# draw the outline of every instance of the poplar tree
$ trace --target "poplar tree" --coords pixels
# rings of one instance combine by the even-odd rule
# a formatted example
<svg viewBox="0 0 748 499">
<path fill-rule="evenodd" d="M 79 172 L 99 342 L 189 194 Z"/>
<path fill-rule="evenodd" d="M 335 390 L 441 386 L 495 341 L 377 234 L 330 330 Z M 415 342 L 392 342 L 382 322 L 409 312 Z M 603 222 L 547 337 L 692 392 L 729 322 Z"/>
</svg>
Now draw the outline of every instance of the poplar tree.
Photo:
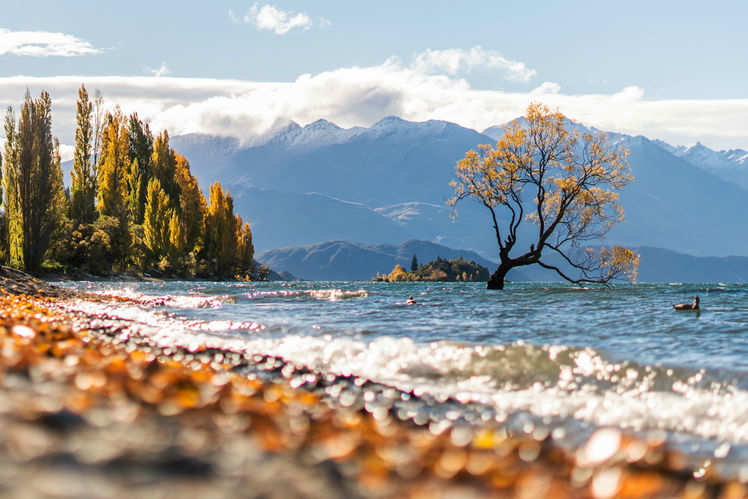
<svg viewBox="0 0 748 499">
<path fill-rule="evenodd" d="M 149 263 L 156 262 L 168 254 L 170 247 L 170 227 L 173 211 L 169 209 L 170 199 L 168 195 L 162 188 L 159 179 L 153 178 L 148 183 L 144 215 L 143 230 L 143 235 L 144 243 L 148 251 Z"/>
<path fill-rule="evenodd" d="M 129 141 L 124 117 L 118 108 L 114 113 L 109 113 L 106 118 L 106 123 L 102 131 L 101 148 L 97 170 L 98 184 L 98 200 L 97 207 L 100 215 L 115 218 L 118 222 L 118 228 L 117 233 L 112 235 L 112 244 L 113 252 L 123 267 L 129 249 L 128 212 L 126 198 L 129 169 Z"/>
<path fill-rule="evenodd" d="M 161 187 L 171 199 L 172 207 L 178 210 L 180 190 L 176 180 L 176 159 L 175 152 L 171 148 L 169 142 L 169 136 L 167 131 L 164 131 L 156 137 L 153 145 L 152 162 L 153 176 L 159 180 Z"/>
<path fill-rule="evenodd" d="M 184 251 L 189 252 L 198 250 L 204 246 L 205 216 L 207 209 L 207 204 L 205 198 L 200 189 L 197 180 L 191 173 L 188 160 L 180 154 L 176 153 L 176 181 L 180 190 L 179 205 L 184 236 Z"/>
<path fill-rule="evenodd" d="M 235 262 L 236 249 L 236 220 L 233 214 L 233 200 L 228 192 L 224 193 L 220 183 L 216 182 L 210 186 L 210 196 L 206 221 L 206 253 L 216 275 L 221 276 L 230 275 Z"/>
<path fill-rule="evenodd" d="M 91 162 L 92 144 L 94 132 L 92 122 L 93 104 L 89 101 L 87 89 L 82 84 L 78 92 L 77 113 L 76 117 L 77 125 L 75 137 L 76 141 L 74 155 L 73 168 L 71 172 L 72 180 L 71 190 L 72 218 L 76 227 L 80 224 L 91 224 L 96 218 L 95 198 L 96 194 L 96 174 Z"/>
<path fill-rule="evenodd" d="M 3 193 L 3 153 L 0 151 L 0 264 L 5 263 L 7 256 L 7 242 L 5 225 L 6 221 L 4 204 Z"/>
<path fill-rule="evenodd" d="M 168 251 L 169 261 L 172 265 L 182 266 L 183 260 L 186 253 L 187 243 L 186 231 L 183 223 L 179 216 L 172 210 L 169 210 L 171 215 L 168 221 L 169 244 L 167 251 Z"/>
<path fill-rule="evenodd" d="M 6 142 L 5 177 L 6 204 L 9 232 L 10 259 L 12 264 L 33 273 L 39 271 L 45 254 L 50 245 L 52 235 L 62 222 L 60 218 L 64 209 L 65 198 L 62 183 L 58 143 L 53 139 L 51 131 L 51 100 L 47 92 L 42 91 L 38 99 L 33 99 L 27 90 L 17 128 L 11 108 L 7 113 L 5 122 Z"/>
<path fill-rule="evenodd" d="M 240 215 L 236 214 L 236 243 L 237 247 L 236 256 L 236 267 L 239 272 L 243 274 L 247 274 L 251 273 L 254 263 L 254 249 L 251 229 L 249 223 L 244 223 Z"/>
<path fill-rule="evenodd" d="M 17 248 L 19 243 L 16 239 L 20 231 L 19 221 L 18 217 L 11 218 L 11 213 L 18 202 L 17 198 L 16 185 L 14 176 L 16 172 L 14 171 L 17 160 L 17 150 L 15 146 L 16 138 L 16 129 L 14 113 L 11 107 L 8 107 L 4 122 L 4 131 L 6 138 L 4 149 L 4 169 L 3 184 L 5 193 L 4 204 L 4 225 L 5 233 L 3 236 L 3 243 L 5 247 L 5 260 L 11 263 L 18 263 L 13 260 L 13 255 L 14 248 Z"/>
<path fill-rule="evenodd" d="M 132 223 L 137 224 L 143 224 L 148 182 L 152 176 L 152 159 L 154 139 L 149 127 L 139 119 L 136 112 L 129 116 L 129 128 L 128 132 L 129 142 L 129 157 L 130 163 L 128 185 L 127 203 Z"/>
</svg>

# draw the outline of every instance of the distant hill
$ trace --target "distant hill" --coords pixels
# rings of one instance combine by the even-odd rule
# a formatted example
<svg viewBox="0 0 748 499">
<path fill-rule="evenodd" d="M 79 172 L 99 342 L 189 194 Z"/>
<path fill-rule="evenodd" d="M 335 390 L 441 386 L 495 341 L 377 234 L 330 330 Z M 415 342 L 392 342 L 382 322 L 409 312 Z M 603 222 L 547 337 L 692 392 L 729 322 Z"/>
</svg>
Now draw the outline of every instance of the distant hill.
<svg viewBox="0 0 748 499">
<path fill-rule="evenodd" d="M 634 249 L 640 253 L 640 265 L 638 277 L 638 282 L 709 282 L 742 283 L 748 282 L 748 257 L 735 256 L 721 257 L 698 257 L 660 248 L 642 246 Z M 513 280 L 547 281 L 554 282 L 563 280 L 555 273 L 535 265 L 520 268 L 523 276 Z M 558 266 L 561 262 L 548 259 Z"/>
<path fill-rule="evenodd" d="M 309 280 L 369 280 L 378 273 L 389 273 L 397 263 L 408 269 L 414 253 L 420 262 L 428 262 L 437 258 L 455 259 L 461 256 L 493 271 L 497 265 L 472 251 L 457 250 L 425 241 L 411 240 L 399 245 L 377 244 L 372 245 L 342 241 L 331 241 L 310 245 L 278 249 L 265 252 L 257 256 L 257 260 L 279 272 L 286 271 L 297 277 Z M 517 271 L 516 276 L 520 277 L 521 273 Z"/>
<path fill-rule="evenodd" d="M 310 245 L 286 248 L 264 252 L 257 257 L 259 261 L 277 271 L 289 272 L 297 277 L 309 280 L 367 280 L 379 273 L 389 273 L 397 263 L 408 270 L 414 253 L 420 262 L 428 262 L 437 258 L 454 259 L 461 256 L 487 268 L 491 273 L 496 269 L 497 263 L 485 259 L 473 252 L 453 249 L 440 245 L 423 241 L 411 240 L 399 245 L 353 243 L 342 241 L 332 241 Z M 748 257 L 696 257 L 665 249 L 650 247 L 639 247 L 641 258 L 638 282 L 719 282 L 742 283 L 748 282 Z M 509 275 L 509 281 L 545 281 L 552 282 L 563 281 L 556 273 L 534 265 L 513 269 Z M 560 264 L 549 259 L 551 263 Z"/>
<path fill-rule="evenodd" d="M 719 282 L 742 283 L 748 282 L 748 257 L 735 256 L 721 257 L 697 257 L 653 247 L 642 247 L 638 249 L 641 256 L 641 262 L 639 276 L 639 282 Z"/>
</svg>

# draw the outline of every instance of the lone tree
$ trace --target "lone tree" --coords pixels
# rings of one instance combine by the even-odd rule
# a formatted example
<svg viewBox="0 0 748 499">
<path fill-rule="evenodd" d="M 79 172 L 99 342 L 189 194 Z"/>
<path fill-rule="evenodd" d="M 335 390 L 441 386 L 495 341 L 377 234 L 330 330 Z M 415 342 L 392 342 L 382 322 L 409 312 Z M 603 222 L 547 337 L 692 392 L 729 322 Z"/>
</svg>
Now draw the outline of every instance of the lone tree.
<svg viewBox="0 0 748 499">
<path fill-rule="evenodd" d="M 610 149 L 603 134 L 584 134 L 569 130 L 568 121 L 559 111 L 553 112 L 543 105 L 531 104 L 526 111 L 525 124 L 518 119 L 506 126 L 505 133 L 495 146 L 481 145 L 478 152 L 470 149 L 456 167 L 457 180 L 451 183 L 456 196 L 447 202 L 452 206 L 466 198 L 476 199 L 489 210 L 499 249 L 500 264 L 488 281 L 487 289 L 503 289 L 506 275 L 512 268 L 534 264 L 554 271 L 564 279 L 573 283 L 605 283 L 620 277 L 635 278 L 640 257 L 631 250 L 618 246 L 598 249 L 582 248 L 579 244 L 602 239 L 614 224 L 623 220 L 623 211 L 616 192 L 633 180 L 626 158 L 628 151 Z M 534 222 L 535 230 L 523 231 L 523 236 L 532 232 L 532 243 L 522 249 L 518 245 L 518 232 L 524 221 Z M 550 254 L 556 255 L 555 261 L 561 261 L 564 265 L 552 264 L 540 259 Z"/>
</svg>

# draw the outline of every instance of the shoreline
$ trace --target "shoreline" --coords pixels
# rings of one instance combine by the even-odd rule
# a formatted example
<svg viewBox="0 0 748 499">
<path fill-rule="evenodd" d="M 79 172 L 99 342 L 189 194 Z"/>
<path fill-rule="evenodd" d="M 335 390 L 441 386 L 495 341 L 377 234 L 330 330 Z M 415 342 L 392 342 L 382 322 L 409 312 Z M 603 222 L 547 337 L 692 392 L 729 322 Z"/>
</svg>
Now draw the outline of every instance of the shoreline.
<svg viewBox="0 0 748 499">
<path fill-rule="evenodd" d="M 497 423 L 475 428 L 456 426 L 440 431 L 397 416 L 391 404 L 380 403 L 382 388 L 362 379 L 321 374 L 266 355 L 245 356 L 225 350 L 157 347 L 144 336 L 97 325 L 95 318 L 60 314 L 58 302 L 71 299 L 123 302 L 129 299 L 92 295 L 61 289 L 21 273 L 11 274 L 4 269 L 0 275 L 0 339 L 3 345 L 0 360 L 0 443 L 6 451 L 0 459 L 0 490 L 7 496 L 76 496 L 109 497 L 141 495 L 232 497 L 433 497 L 446 496 L 481 497 L 486 495 L 575 497 L 648 496 L 743 497 L 748 491 L 742 484 L 721 479 L 713 469 L 691 470 L 685 457 L 664 448 L 661 441 L 639 442 L 614 429 L 599 429 L 574 455 L 556 445 L 549 434 L 520 435 Z M 356 387 L 366 396 L 350 398 Z M 392 400 L 408 395 L 396 391 Z"/>
</svg>

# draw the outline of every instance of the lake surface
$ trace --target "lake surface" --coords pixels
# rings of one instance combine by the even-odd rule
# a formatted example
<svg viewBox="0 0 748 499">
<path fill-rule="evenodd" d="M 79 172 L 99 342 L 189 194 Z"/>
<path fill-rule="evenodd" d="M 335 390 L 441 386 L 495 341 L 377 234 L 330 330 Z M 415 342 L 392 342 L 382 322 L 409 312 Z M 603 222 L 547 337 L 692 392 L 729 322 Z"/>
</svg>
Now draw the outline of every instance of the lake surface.
<svg viewBox="0 0 748 499">
<path fill-rule="evenodd" d="M 720 283 L 619 285 L 609 288 L 582 289 L 559 283 L 510 283 L 504 291 L 486 291 L 483 283 L 422 283 L 310 282 L 278 283 L 151 282 L 135 283 L 82 282 L 60 284 L 84 290 L 133 297 L 140 303 L 115 306 L 81 300 L 69 308 L 99 314 L 128 325 L 166 345 L 212 346 L 277 356 L 327 373 L 349 374 L 437 400 L 456 399 L 461 403 L 486 407 L 490 418 L 531 429 L 543 425 L 568 444 L 602 426 L 613 426 L 646 438 L 663 438 L 693 458 L 719 461 L 726 471 L 748 480 L 748 286 Z M 675 312 L 670 305 L 690 301 L 695 294 L 701 297 L 702 311 Z M 418 301 L 414 306 L 405 303 L 410 294 Z"/>
</svg>

